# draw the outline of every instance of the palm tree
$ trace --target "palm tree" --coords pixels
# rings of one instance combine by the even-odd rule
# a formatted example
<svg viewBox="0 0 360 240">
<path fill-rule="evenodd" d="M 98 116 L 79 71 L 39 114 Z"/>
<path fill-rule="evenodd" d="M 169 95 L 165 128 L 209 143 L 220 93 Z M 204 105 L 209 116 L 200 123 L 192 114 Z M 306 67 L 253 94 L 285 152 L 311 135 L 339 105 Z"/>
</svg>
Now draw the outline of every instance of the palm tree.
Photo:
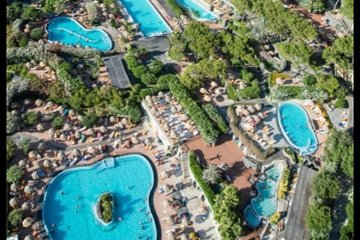
<svg viewBox="0 0 360 240">
<path fill-rule="evenodd" d="M 202 175 L 203 180 L 207 182 L 207 183 L 214 184 L 218 181 L 221 175 L 220 176 L 220 172 L 217 166 L 213 164 L 210 164 L 203 172 L 203 177 Z"/>
</svg>

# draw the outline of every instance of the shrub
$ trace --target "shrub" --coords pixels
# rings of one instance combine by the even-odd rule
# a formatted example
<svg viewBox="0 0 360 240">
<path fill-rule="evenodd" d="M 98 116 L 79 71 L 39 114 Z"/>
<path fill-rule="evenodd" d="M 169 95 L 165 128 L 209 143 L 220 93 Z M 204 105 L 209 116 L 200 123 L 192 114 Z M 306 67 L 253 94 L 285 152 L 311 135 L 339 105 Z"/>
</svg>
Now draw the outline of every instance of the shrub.
<svg viewBox="0 0 360 240">
<path fill-rule="evenodd" d="M 289 180 L 290 171 L 289 169 L 285 169 L 283 172 L 283 174 L 281 180 L 279 184 L 278 194 L 278 198 L 283 199 L 284 199 L 288 190 Z"/>
<path fill-rule="evenodd" d="M 19 130 L 19 118 L 16 114 L 11 112 L 7 112 L 6 126 L 6 130 L 7 134 L 12 134 Z"/>
<path fill-rule="evenodd" d="M 87 115 L 83 117 L 82 121 L 82 125 L 86 127 L 86 128 L 90 128 L 94 126 L 97 122 L 98 119 L 97 116 L 93 115 Z"/>
<path fill-rule="evenodd" d="M 232 84 L 228 84 L 226 88 L 227 94 L 228 94 L 228 98 L 235 101 L 238 100 L 237 97 L 236 92 L 233 85 Z"/>
<path fill-rule="evenodd" d="M 322 170 L 314 177 L 312 185 L 312 191 L 315 197 L 326 200 L 327 199 L 336 199 L 340 194 L 341 189 L 340 188 L 340 184 L 338 180 L 337 181 L 336 176 L 327 171 Z"/>
<path fill-rule="evenodd" d="M 329 207 L 322 205 L 318 203 L 314 203 L 316 204 L 311 204 L 308 209 L 306 217 L 306 224 L 309 229 L 310 229 L 311 235 L 314 239 L 328 239 L 328 237 L 332 227 L 331 214 L 331 210 Z"/>
<path fill-rule="evenodd" d="M 35 112 L 26 112 L 23 116 L 23 121 L 27 126 L 31 126 L 35 125 L 38 121 L 38 114 Z"/>
<path fill-rule="evenodd" d="M 101 212 L 101 216 L 102 220 L 106 223 L 110 222 L 112 219 L 112 214 L 113 208 L 112 210 L 113 203 L 113 199 L 111 195 L 107 193 L 103 195 L 102 195 L 100 200 Z"/>
<path fill-rule="evenodd" d="M 307 86 L 312 86 L 316 84 L 317 80 L 315 76 L 310 74 L 308 75 L 306 75 L 303 80 L 304 84 Z"/>
<path fill-rule="evenodd" d="M 214 205 L 215 197 L 215 193 L 209 184 L 208 184 L 202 179 L 203 175 L 203 170 L 201 166 L 198 163 L 196 159 L 197 158 L 196 154 L 192 151 L 191 151 L 187 154 L 189 154 L 189 167 L 194 176 L 195 179 L 201 188 L 210 204 L 212 206 Z"/>
<path fill-rule="evenodd" d="M 270 218 L 271 225 L 272 224 L 277 224 L 279 222 L 281 215 L 281 213 L 279 212 L 275 212 Z"/>
<path fill-rule="evenodd" d="M 226 122 L 223 118 L 219 113 L 215 107 L 211 104 L 205 104 L 207 105 L 203 105 L 203 108 L 209 117 L 217 126 L 220 130 L 221 132 L 226 133 L 229 131 L 229 127 L 228 127 Z"/>
<path fill-rule="evenodd" d="M 65 121 L 63 116 L 58 116 L 53 120 L 52 125 L 54 129 L 62 129 L 63 126 Z"/>
<path fill-rule="evenodd" d="M 30 34 L 31 38 L 35 40 L 38 40 L 42 38 L 43 36 L 43 30 L 40 28 L 39 27 L 32 29 L 32 30 Z"/>
<path fill-rule="evenodd" d="M 16 209 L 12 211 L 9 214 L 8 219 L 13 226 L 17 226 L 22 220 L 23 216 L 23 212 L 22 209 Z"/>
<path fill-rule="evenodd" d="M 19 47 L 26 47 L 28 43 L 28 41 L 29 41 L 27 37 L 21 37 L 19 41 Z"/>
<path fill-rule="evenodd" d="M 157 80 L 155 75 L 152 73 L 148 72 L 141 75 L 141 80 L 144 84 L 148 85 L 152 85 L 156 83 Z"/>
<path fill-rule="evenodd" d="M 338 98 L 335 103 L 336 108 L 342 108 L 340 109 L 347 108 L 348 108 L 348 103 L 346 99 L 347 98 Z"/>
<path fill-rule="evenodd" d="M 26 156 L 30 151 L 30 142 L 31 142 L 29 138 L 22 138 L 20 142 L 20 146 Z"/>
<path fill-rule="evenodd" d="M 238 91 L 238 97 L 241 99 L 252 99 L 259 98 L 260 96 L 260 88 L 259 84 L 257 80 L 255 80 L 251 82 L 251 86 L 245 88 Z"/>
<path fill-rule="evenodd" d="M 6 144 L 6 159 L 8 162 L 14 157 L 17 147 L 15 143 L 12 139 L 8 138 L 7 137 Z"/>
<path fill-rule="evenodd" d="M 22 169 L 22 168 L 17 165 L 13 165 L 7 170 L 6 175 L 6 181 L 9 183 L 15 183 L 19 182 L 19 181 L 22 177 L 24 173 Z"/>
<path fill-rule="evenodd" d="M 37 19 L 41 18 L 43 12 L 39 9 L 28 6 L 28 7 L 25 8 L 21 17 L 22 20 L 29 21 L 33 21 Z"/>
</svg>

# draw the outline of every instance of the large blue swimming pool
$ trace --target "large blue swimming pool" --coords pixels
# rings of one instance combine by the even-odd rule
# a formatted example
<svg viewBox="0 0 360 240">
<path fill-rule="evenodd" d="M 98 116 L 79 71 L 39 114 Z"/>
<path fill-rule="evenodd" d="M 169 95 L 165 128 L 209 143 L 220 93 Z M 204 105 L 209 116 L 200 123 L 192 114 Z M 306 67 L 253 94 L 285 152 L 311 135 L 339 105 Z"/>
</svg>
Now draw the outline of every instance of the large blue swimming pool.
<svg viewBox="0 0 360 240">
<path fill-rule="evenodd" d="M 156 36 L 171 33 L 171 29 L 162 17 L 157 11 L 149 0 L 119 0 L 120 2 L 126 9 L 135 22 L 139 24 L 139 27 L 144 36 L 147 37 Z"/>
<path fill-rule="evenodd" d="M 57 17 L 50 20 L 47 26 L 48 38 L 49 41 L 57 41 L 65 44 L 74 46 L 79 44 L 82 47 L 88 47 L 96 49 L 102 51 L 108 51 L 112 49 L 113 44 L 109 35 L 104 31 L 98 28 L 88 29 L 85 28 L 79 23 L 75 20 L 69 17 L 61 16 L 62 17 Z"/>
<path fill-rule="evenodd" d="M 308 116 L 306 112 L 302 107 L 297 104 L 293 103 L 284 103 L 279 106 L 278 113 L 279 124 L 284 136 L 290 144 L 294 147 L 298 149 L 301 155 L 309 155 L 313 153 L 317 150 L 317 139 L 310 123 Z"/>
<path fill-rule="evenodd" d="M 141 155 L 133 154 L 129 155 L 106 159 L 92 166 L 74 168 L 63 172 L 54 178 L 49 185 L 45 194 L 43 208 L 43 220 L 47 229 L 50 230 L 53 224 L 56 224 L 52 232 L 48 231 L 50 238 L 55 240 L 60 239 L 64 240 L 85 239 L 107 240 L 114 239 L 120 240 L 145 239 L 157 240 L 157 231 L 155 221 L 151 212 L 149 204 L 149 195 L 154 184 L 154 174 L 149 162 Z M 107 227 L 101 224 L 95 213 L 97 199 L 103 193 L 108 191 L 113 193 L 116 200 L 116 204 L 114 214 L 115 218 L 121 217 L 121 221 L 115 221 Z"/>
<path fill-rule="evenodd" d="M 256 197 L 251 200 L 250 204 L 246 207 L 244 211 L 245 219 L 247 223 L 250 227 L 255 228 L 259 226 L 262 218 L 268 218 L 275 213 L 277 206 L 277 192 L 278 186 L 281 176 L 283 169 L 282 165 L 279 164 L 265 171 L 267 177 L 263 180 L 259 180 L 256 184 L 257 191 L 258 193 Z"/>
<path fill-rule="evenodd" d="M 176 2 L 186 9 L 187 9 L 190 11 L 194 18 L 200 21 L 208 21 L 213 22 L 217 20 L 217 19 L 216 15 L 204 6 L 200 4 L 197 0 L 176 0 Z"/>
</svg>

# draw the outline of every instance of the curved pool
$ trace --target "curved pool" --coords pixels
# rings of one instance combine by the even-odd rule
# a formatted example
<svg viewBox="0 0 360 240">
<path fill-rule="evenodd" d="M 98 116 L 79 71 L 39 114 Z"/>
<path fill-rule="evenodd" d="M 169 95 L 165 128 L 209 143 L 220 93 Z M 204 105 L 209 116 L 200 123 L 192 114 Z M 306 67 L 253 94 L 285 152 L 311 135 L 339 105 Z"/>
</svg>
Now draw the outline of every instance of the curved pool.
<svg viewBox="0 0 360 240">
<path fill-rule="evenodd" d="M 109 35 L 103 30 L 98 28 L 88 29 L 84 27 L 78 22 L 72 18 L 64 16 L 62 16 L 51 19 L 47 25 L 48 40 L 52 42 L 57 41 L 65 44 L 74 46 L 79 44 L 83 48 L 87 47 L 96 49 L 100 51 L 108 51 L 112 49 L 113 45 L 112 41 Z"/>
<path fill-rule="evenodd" d="M 132 154 L 113 158 L 107 158 L 92 166 L 78 167 L 64 171 L 54 178 L 48 186 L 44 197 L 43 210 L 43 221 L 50 238 L 54 240 L 92 239 L 103 240 L 115 239 L 119 240 L 138 239 L 157 239 L 157 227 L 149 203 L 149 199 L 151 191 L 154 185 L 154 174 L 151 165 L 145 157 L 137 154 Z M 98 197 L 105 192 L 111 192 L 115 197 L 114 222 L 108 225 L 103 225 L 97 217 L 96 210 L 96 205 Z M 120 216 L 121 220 L 117 220 Z"/>
<path fill-rule="evenodd" d="M 308 116 L 306 112 L 302 107 L 297 104 L 293 103 L 283 103 L 279 106 L 278 113 L 278 118 L 280 127 L 284 136 L 291 146 L 299 150 L 301 155 L 309 155 L 314 153 L 317 149 L 317 144 L 318 144 L 316 136 L 313 130 Z"/>
<path fill-rule="evenodd" d="M 258 194 L 255 198 L 251 199 L 250 204 L 246 207 L 244 211 L 245 219 L 248 225 L 253 228 L 257 228 L 261 223 L 261 218 L 268 218 L 276 212 L 277 206 L 277 192 L 278 186 L 281 176 L 283 169 L 283 165 L 278 164 L 265 171 L 266 178 L 262 180 L 259 180 L 256 184 Z"/>
</svg>

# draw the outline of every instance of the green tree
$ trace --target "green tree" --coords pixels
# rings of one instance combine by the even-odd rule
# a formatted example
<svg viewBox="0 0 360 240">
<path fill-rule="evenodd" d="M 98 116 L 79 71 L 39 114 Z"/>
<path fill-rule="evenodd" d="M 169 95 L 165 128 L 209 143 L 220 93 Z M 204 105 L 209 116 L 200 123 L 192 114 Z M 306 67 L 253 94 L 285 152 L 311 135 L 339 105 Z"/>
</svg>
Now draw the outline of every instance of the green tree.
<svg viewBox="0 0 360 240">
<path fill-rule="evenodd" d="M 34 21 L 41 18 L 43 13 L 41 10 L 33 7 L 29 6 L 25 8 L 21 16 L 22 20 L 29 21 Z"/>
<path fill-rule="evenodd" d="M 166 75 L 161 75 L 158 79 L 156 83 L 159 86 L 166 86 L 168 89 L 168 85 L 170 81 L 177 81 L 177 77 L 173 74 L 164 74 Z"/>
<path fill-rule="evenodd" d="M 6 181 L 9 183 L 15 183 L 19 182 L 19 181 L 22 177 L 24 173 L 22 169 L 22 168 L 17 165 L 13 165 L 7 170 L 6 175 Z"/>
<path fill-rule="evenodd" d="M 184 31 L 183 35 L 188 43 L 190 49 L 195 55 L 197 59 L 207 59 L 211 56 L 214 56 L 217 48 L 218 48 L 220 43 L 218 38 L 215 34 L 210 31 L 209 27 L 202 23 L 197 21 L 191 21 L 186 27 Z"/>
<path fill-rule="evenodd" d="M 336 39 L 331 46 L 325 48 L 322 54 L 322 56 L 328 64 L 334 64 L 336 65 L 340 68 L 344 70 L 351 69 L 353 68 L 353 60 L 354 40 L 353 35 L 349 35 L 344 37 Z"/>
<path fill-rule="evenodd" d="M 309 74 L 305 76 L 303 80 L 304 84 L 307 86 L 311 86 L 315 85 L 317 81 L 316 76 Z"/>
<path fill-rule="evenodd" d="M 23 120 L 26 125 L 28 126 L 32 126 L 38 122 L 38 114 L 35 112 L 26 112 L 23 116 Z"/>
<path fill-rule="evenodd" d="M 62 129 L 63 125 L 64 125 L 65 121 L 63 116 L 58 116 L 53 120 L 52 125 L 54 129 Z"/>
<path fill-rule="evenodd" d="M 293 40 L 289 42 L 278 43 L 276 44 L 275 45 L 280 55 L 286 60 L 291 62 L 294 66 L 309 65 L 310 63 L 310 57 L 312 56 L 313 52 L 313 51 L 304 41 L 297 39 L 298 40 Z"/>
<path fill-rule="evenodd" d="M 353 144 L 349 146 L 346 157 L 342 159 L 342 160 L 340 164 L 342 171 L 349 177 L 353 179 L 354 175 L 354 146 Z"/>
<path fill-rule="evenodd" d="M 43 30 L 41 28 L 37 27 L 33 29 L 32 28 L 30 35 L 31 38 L 35 40 L 38 40 L 42 38 L 43 36 Z"/>
<path fill-rule="evenodd" d="M 251 82 L 251 85 L 242 89 L 238 90 L 238 97 L 241 99 L 255 99 L 260 97 L 261 89 L 260 91 L 260 86 L 257 80 L 255 80 Z"/>
<path fill-rule="evenodd" d="M 336 178 L 336 176 L 329 172 L 323 170 L 318 173 L 314 178 L 312 185 L 312 190 L 315 197 L 322 199 L 336 199 L 340 194 L 340 186 L 339 182 Z"/>
<path fill-rule="evenodd" d="M 341 10 L 342 14 L 351 19 L 353 19 L 354 15 L 354 0 L 342 0 L 341 3 Z"/>
<path fill-rule="evenodd" d="M 9 222 L 14 226 L 16 226 L 21 222 L 23 217 L 23 213 L 22 209 L 15 209 L 9 213 L 8 218 Z"/>
<path fill-rule="evenodd" d="M 6 159 L 8 163 L 13 157 L 14 157 L 17 147 L 15 143 L 12 139 L 8 138 L 7 137 L 6 144 Z"/>
<path fill-rule="evenodd" d="M 345 97 L 341 97 L 337 99 L 335 103 L 335 107 L 338 108 L 342 108 L 340 109 L 346 108 L 348 107 L 348 103 Z"/>
<path fill-rule="evenodd" d="M 20 18 L 21 14 L 23 10 L 23 6 L 21 2 L 14 2 L 7 6 L 7 12 L 6 10 L 7 18 L 7 22 L 10 23 L 14 22 L 16 19 Z"/>
<path fill-rule="evenodd" d="M 240 198 L 236 187 L 232 185 L 228 185 L 223 189 L 222 193 L 217 195 L 215 199 L 214 212 L 214 217 L 216 221 L 217 221 L 219 225 L 219 229 L 222 239 L 227 240 L 233 240 L 238 239 L 242 232 L 241 221 L 240 217 L 236 213 L 236 209 L 240 203 Z"/>
<path fill-rule="evenodd" d="M 331 75 L 319 74 L 317 77 L 317 81 L 316 85 L 319 89 L 323 90 L 329 94 L 330 98 L 332 98 L 334 97 L 336 92 L 340 87 L 340 85 L 337 79 Z"/>
<path fill-rule="evenodd" d="M 180 62 L 184 57 L 185 59 L 186 55 L 187 44 L 185 40 L 182 36 L 180 32 L 174 32 L 170 35 L 169 36 L 169 43 L 170 45 L 168 53 L 169 57 L 174 60 Z"/>
<path fill-rule="evenodd" d="M 141 80 L 144 84 L 148 85 L 152 85 L 155 84 L 157 80 L 155 74 L 154 74 L 150 72 L 147 72 L 141 75 Z"/>
<path fill-rule="evenodd" d="M 155 60 L 151 60 L 151 61 L 147 66 L 150 72 L 156 75 L 159 74 L 164 66 L 164 65 L 161 61 L 154 59 Z"/>
<path fill-rule="evenodd" d="M 45 12 L 48 13 L 54 13 L 58 14 L 62 13 L 69 2 L 69 0 L 45 0 L 44 9 Z"/>
<path fill-rule="evenodd" d="M 202 178 L 203 178 L 204 181 L 208 183 L 213 184 L 217 183 L 220 178 L 221 177 L 219 168 L 215 165 L 213 164 L 209 164 L 209 166 L 205 169 L 204 169 Z"/>
<path fill-rule="evenodd" d="M 331 210 L 329 207 L 321 205 L 317 203 L 310 205 L 306 216 L 306 224 L 310 230 L 312 238 L 317 239 L 327 239 L 331 230 L 332 226 L 331 219 Z"/>
</svg>

